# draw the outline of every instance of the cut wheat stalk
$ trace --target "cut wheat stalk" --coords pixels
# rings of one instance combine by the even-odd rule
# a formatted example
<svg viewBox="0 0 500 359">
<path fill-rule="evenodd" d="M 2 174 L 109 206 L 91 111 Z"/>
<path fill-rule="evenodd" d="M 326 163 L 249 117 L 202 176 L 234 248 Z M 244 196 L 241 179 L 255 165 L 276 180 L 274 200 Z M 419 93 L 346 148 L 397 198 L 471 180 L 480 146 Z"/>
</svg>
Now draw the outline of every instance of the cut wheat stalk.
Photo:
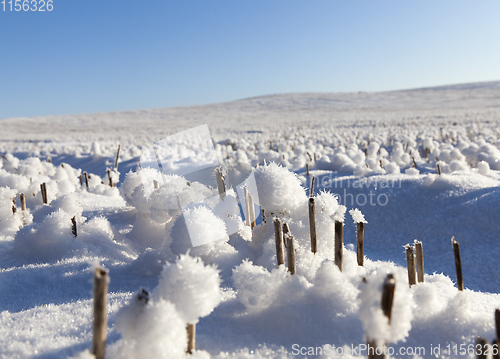
<svg viewBox="0 0 500 359">
<path fill-rule="evenodd" d="M 46 187 L 46 183 L 42 183 L 40 186 L 41 189 L 42 201 L 44 204 L 48 204 L 47 191 Z"/>
<path fill-rule="evenodd" d="M 408 278 L 409 286 L 415 285 L 416 283 L 415 261 L 414 253 L 414 249 L 411 245 L 406 245 L 406 252 L 407 266 Z"/>
<path fill-rule="evenodd" d="M 312 176 L 310 190 L 309 197 L 313 197 L 314 190 L 315 180 L 315 176 Z"/>
<path fill-rule="evenodd" d="M 93 333 L 92 352 L 96 359 L 105 359 L 105 351 L 107 335 L 106 329 L 107 329 L 107 316 L 106 306 L 108 286 L 108 271 L 102 268 L 95 268 L 94 273 L 94 310 Z"/>
<path fill-rule="evenodd" d="M 343 269 L 343 222 L 339 221 L 335 221 L 335 264 L 340 270 L 341 272 Z"/>
<path fill-rule="evenodd" d="M 311 252 L 315 254 L 316 253 L 318 252 L 317 236 L 316 229 L 316 222 L 315 205 L 315 201 L 313 197 L 309 198 L 309 216 L 310 232 L 311 248 Z"/>
<path fill-rule="evenodd" d="M 27 207 L 26 206 L 26 198 L 24 194 L 22 193 L 20 193 L 20 197 L 21 211 L 26 211 Z"/>
<path fill-rule="evenodd" d="M 358 222 L 357 225 L 356 238 L 357 236 L 357 260 L 358 266 L 364 266 L 364 223 L 362 222 Z"/>
<path fill-rule="evenodd" d="M 108 177 L 108 181 L 109 187 L 113 187 L 113 183 L 111 175 L 111 171 L 108 167 L 107 171 Z"/>
<path fill-rule="evenodd" d="M 115 165 L 114 167 L 115 171 L 118 171 L 119 157 L 120 153 L 121 145 L 118 146 L 116 157 L 115 160 Z"/>
<path fill-rule="evenodd" d="M 255 207 L 254 202 L 252 196 L 248 193 L 249 212 L 250 220 L 250 226 L 252 230 L 253 230 L 256 224 L 255 211 Z"/>
<path fill-rule="evenodd" d="M 245 222 L 246 226 L 250 227 L 251 226 L 250 211 L 249 204 L 248 191 L 246 186 L 244 187 L 243 188 L 243 193 L 245 209 Z"/>
<path fill-rule="evenodd" d="M 287 254 L 288 268 L 289 272 L 293 275 L 296 274 L 296 261 L 295 254 L 294 239 L 292 235 L 291 234 L 287 234 L 286 238 L 287 246 Z"/>
<path fill-rule="evenodd" d="M 457 279 L 457 286 L 459 291 L 463 291 L 464 288 L 463 283 L 462 269 L 460 253 L 460 248 L 459 244 L 455 239 L 455 237 L 452 237 L 452 243 L 454 251 L 455 262 Z"/>
<path fill-rule="evenodd" d="M 417 273 L 417 279 L 419 283 L 423 283 L 424 281 L 424 265 L 423 250 L 423 246 L 421 241 L 416 241 L 415 239 L 415 245 Z"/>
<path fill-rule="evenodd" d="M 217 185 L 219 193 L 221 199 L 224 200 L 226 193 L 226 191 L 223 177 L 222 172 L 220 168 L 216 168 L 215 171 Z"/>
<path fill-rule="evenodd" d="M 72 222 L 72 233 L 74 237 L 77 237 L 77 231 L 76 216 L 73 216 L 71 220 Z"/>
<path fill-rule="evenodd" d="M 283 235 L 282 224 L 280 219 L 276 218 L 274 222 L 275 232 L 275 242 L 276 246 L 277 262 L 278 266 L 284 264 L 285 264 L 284 254 L 283 243 Z"/>
<path fill-rule="evenodd" d="M 383 313 L 388 319 L 389 325 L 391 324 L 393 303 L 396 283 L 393 274 L 388 274 L 384 282 L 383 287 L 381 302 L 381 308 Z M 367 337 L 368 351 L 368 359 L 381 359 L 385 358 L 385 350 L 386 343 L 383 348 L 379 346 L 382 345 L 375 340 L 371 340 Z"/>
<path fill-rule="evenodd" d="M 87 172 L 84 172 L 84 176 L 86 188 L 88 189 L 89 187 L 89 176 Z"/>
<path fill-rule="evenodd" d="M 496 309 L 495 312 L 495 319 L 496 335 L 496 339 L 499 340 L 500 340 L 500 309 Z"/>
<path fill-rule="evenodd" d="M 192 354 L 196 347 L 196 324 L 187 324 L 187 351 L 185 351 L 189 354 Z"/>
</svg>

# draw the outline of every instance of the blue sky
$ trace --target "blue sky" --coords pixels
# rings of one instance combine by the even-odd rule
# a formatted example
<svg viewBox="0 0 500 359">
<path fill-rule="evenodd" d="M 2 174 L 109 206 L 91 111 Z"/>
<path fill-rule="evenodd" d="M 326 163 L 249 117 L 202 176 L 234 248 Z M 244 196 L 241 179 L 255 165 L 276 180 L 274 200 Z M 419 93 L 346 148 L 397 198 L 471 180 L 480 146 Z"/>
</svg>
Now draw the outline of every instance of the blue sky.
<svg viewBox="0 0 500 359">
<path fill-rule="evenodd" d="M 54 0 L 52 12 L 11 12 L 0 3 L 0 118 L 80 113 L 177 106 L 219 102 L 274 93 L 376 91 L 470 82 L 500 80 L 500 1 L 424 0 L 327 0 L 174 0 L 131 1 L 127 0 Z"/>
</svg>

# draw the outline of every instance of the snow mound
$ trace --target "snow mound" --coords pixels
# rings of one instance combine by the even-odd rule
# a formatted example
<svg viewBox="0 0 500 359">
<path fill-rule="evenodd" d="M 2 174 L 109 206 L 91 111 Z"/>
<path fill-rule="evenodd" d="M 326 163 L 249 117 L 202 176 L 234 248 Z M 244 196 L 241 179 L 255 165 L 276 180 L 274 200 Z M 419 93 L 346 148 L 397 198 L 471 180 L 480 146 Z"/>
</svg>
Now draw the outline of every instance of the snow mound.
<svg viewBox="0 0 500 359">
<path fill-rule="evenodd" d="M 166 263 L 162 272 L 159 283 L 153 293 L 153 300 L 158 301 L 161 299 L 168 300 L 174 304 L 181 317 L 185 322 L 194 324 L 202 317 L 208 316 L 221 301 L 220 281 L 218 270 L 211 266 L 205 266 L 200 258 L 194 258 L 187 255 L 181 255 L 175 263 Z"/>
</svg>

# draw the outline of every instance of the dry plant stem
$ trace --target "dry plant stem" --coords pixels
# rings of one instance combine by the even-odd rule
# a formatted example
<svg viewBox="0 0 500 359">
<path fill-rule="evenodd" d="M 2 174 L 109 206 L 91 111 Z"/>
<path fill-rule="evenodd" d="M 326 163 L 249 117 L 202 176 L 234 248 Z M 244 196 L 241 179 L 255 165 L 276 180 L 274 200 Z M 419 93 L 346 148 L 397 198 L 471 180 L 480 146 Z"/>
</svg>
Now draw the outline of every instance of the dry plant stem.
<svg viewBox="0 0 500 359">
<path fill-rule="evenodd" d="M 393 274 L 388 274 L 384 282 L 383 289 L 381 304 L 381 307 L 384 314 L 388 319 L 390 325 L 392 316 L 392 309 L 394 296 L 396 283 Z"/>
<path fill-rule="evenodd" d="M 187 341 L 188 339 L 187 346 L 187 353 L 191 355 L 194 349 L 195 351 L 196 345 L 195 346 L 196 341 L 196 324 L 187 324 Z"/>
<path fill-rule="evenodd" d="M 105 359 L 105 351 L 107 334 L 106 331 L 107 327 L 106 306 L 108 286 L 108 272 L 101 268 L 96 268 L 94 272 L 94 311 L 93 334 L 92 352 L 95 356 L 96 359 Z"/>
<path fill-rule="evenodd" d="M 277 262 L 278 266 L 284 264 L 285 264 L 284 254 L 283 243 L 283 234 L 281 220 L 277 218 L 274 222 L 275 232 L 275 239 L 277 258 Z"/>
<path fill-rule="evenodd" d="M 40 185 L 41 189 L 42 200 L 44 204 L 48 204 L 47 194 L 46 183 L 43 183 Z"/>
<path fill-rule="evenodd" d="M 357 238 L 357 262 L 359 266 L 364 266 L 364 224 L 363 222 L 359 222 L 358 224 L 357 222 L 357 230 L 356 234 Z"/>
<path fill-rule="evenodd" d="M 13 198 L 12 201 L 13 205 L 12 203 L 12 210 L 13 214 L 16 214 L 17 210 L 15 198 Z"/>
<path fill-rule="evenodd" d="M 452 242 L 454 251 L 457 280 L 457 286 L 459 291 L 463 291 L 464 288 L 463 283 L 462 268 L 460 254 L 460 248 L 459 244 L 455 239 L 455 237 L 452 237 Z"/>
<path fill-rule="evenodd" d="M 251 226 L 250 214 L 249 203 L 248 195 L 248 191 L 246 187 L 244 187 L 243 190 L 244 194 L 245 210 L 245 222 L 247 226 Z"/>
<path fill-rule="evenodd" d="M 286 238 L 287 244 L 288 270 L 293 276 L 296 272 L 295 251 L 294 243 L 294 239 L 292 235 L 288 234 Z"/>
<path fill-rule="evenodd" d="M 337 265 L 341 272 L 343 269 L 343 222 L 337 221 L 335 221 L 335 265 Z"/>
<path fill-rule="evenodd" d="M 500 309 L 496 309 L 495 312 L 495 316 L 496 334 L 496 339 L 499 340 L 500 340 Z"/>
<path fill-rule="evenodd" d="M 388 274 L 384 282 L 382 295 L 381 302 L 381 308 L 385 316 L 388 318 L 389 324 L 391 323 L 393 301 L 395 289 L 395 282 L 393 274 Z M 379 346 L 376 340 L 371 340 L 367 337 L 367 343 L 369 347 L 368 354 L 368 358 L 373 359 L 381 359 L 385 358 L 384 351 L 385 344 L 383 347 Z"/>
<path fill-rule="evenodd" d="M 119 145 L 118 148 L 115 160 L 115 171 L 119 170 L 118 169 L 119 157 L 120 153 L 121 145 Z"/>
<path fill-rule="evenodd" d="M 442 174 L 440 165 L 438 163 L 437 166 L 438 174 L 441 175 Z"/>
<path fill-rule="evenodd" d="M 410 288 L 411 286 L 416 284 L 416 280 L 415 263 L 414 250 L 412 246 L 408 245 L 406 247 L 406 254 L 407 264 L 408 278 Z"/>
<path fill-rule="evenodd" d="M 253 199 L 251 195 L 249 193 L 248 195 L 249 211 L 251 226 L 250 224 L 252 231 L 256 224 L 255 217 L 255 209 Z"/>
<path fill-rule="evenodd" d="M 86 172 L 84 172 L 84 177 L 87 190 L 89 188 L 88 177 L 88 173 Z"/>
<path fill-rule="evenodd" d="M 310 192 L 309 197 L 313 197 L 314 188 L 315 182 L 315 176 L 312 176 L 311 184 L 310 188 Z"/>
<path fill-rule="evenodd" d="M 107 170 L 108 178 L 108 182 L 110 187 L 113 187 L 113 181 L 112 183 L 111 173 L 110 169 Z"/>
<path fill-rule="evenodd" d="M 216 168 L 215 171 L 217 185 L 220 196 L 222 200 L 225 198 L 225 188 L 224 181 L 222 177 L 222 173 L 220 169 L 221 168 Z"/>
<path fill-rule="evenodd" d="M 283 223 L 283 242 L 286 249 L 287 245 L 286 238 L 287 234 L 291 234 L 288 223 Z"/>
<path fill-rule="evenodd" d="M 416 240 L 415 245 L 416 258 L 417 272 L 417 278 L 419 283 L 423 283 L 424 281 L 424 264 L 423 251 L 423 247 L 422 242 Z"/>
<path fill-rule="evenodd" d="M 76 216 L 74 216 L 74 218 L 73 216 L 71 220 L 72 222 L 72 234 L 75 236 L 73 237 L 77 237 L 77 231 L 76 220 Z"/>
<path fill-rule="evenodd" d="M 311 252 L 313 253 L 317 253 L 318 249 L 317 241 L 316 226 L 315 204 L 314 198 L 310 197 L 312 198 L 309 198 L 309 216 L 310 232 L 311 248 Z"/>
<path fill-rule="evenodd" d="M 20 195 L 21 210 L 24 211 L 26 211 L 26 199 L 24 194 L 22 192 Z"/>
</svg>

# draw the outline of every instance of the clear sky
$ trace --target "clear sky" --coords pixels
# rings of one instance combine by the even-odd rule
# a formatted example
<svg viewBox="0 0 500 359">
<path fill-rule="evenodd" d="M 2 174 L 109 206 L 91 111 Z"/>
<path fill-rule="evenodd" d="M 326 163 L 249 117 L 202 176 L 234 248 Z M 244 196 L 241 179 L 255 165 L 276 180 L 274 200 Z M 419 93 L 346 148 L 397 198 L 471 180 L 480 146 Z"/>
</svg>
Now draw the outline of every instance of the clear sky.
<svg viewBox="0 0 500 359">
<path fill-rule="evenodd" d="M 80 113 L 177 106 L 219 102 L 274 93 L 376 91 L 470 82 L 500 80 L 500 0 L 285 0 L 53 0 L 52 12 L 10 11 L 9 0 L 5 0 L 5 12 L 0 1 L 0 118 Z"/>
</svg>

